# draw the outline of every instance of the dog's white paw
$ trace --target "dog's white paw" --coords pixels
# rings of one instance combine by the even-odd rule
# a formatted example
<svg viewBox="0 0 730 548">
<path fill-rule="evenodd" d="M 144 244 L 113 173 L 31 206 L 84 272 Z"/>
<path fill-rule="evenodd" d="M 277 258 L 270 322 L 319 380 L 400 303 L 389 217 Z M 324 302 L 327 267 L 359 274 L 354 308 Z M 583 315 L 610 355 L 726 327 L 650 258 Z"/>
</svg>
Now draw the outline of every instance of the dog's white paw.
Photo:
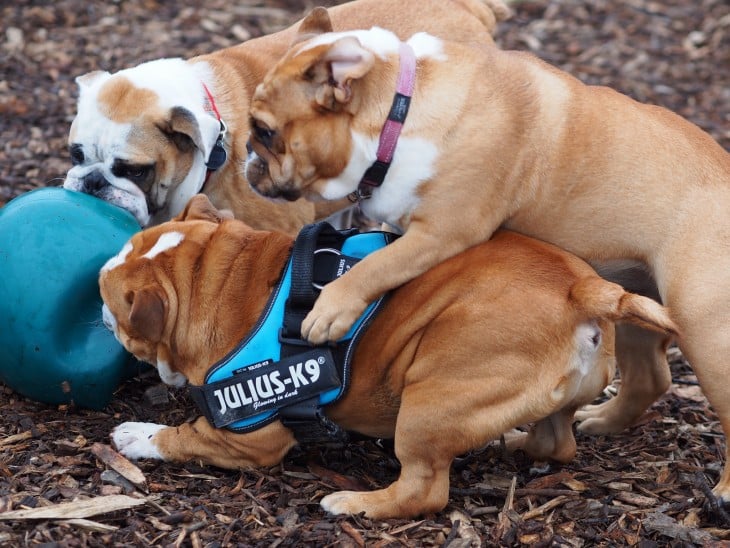
<svg viewBox="0 0 730 548">
<path fill-rule="evenodd" d="M 111 434 L 112 441 L 117 450 L 126 457 L 135 460 L 144 458 L 164 460 L 153 440 L 154 436 L 162 429 L 167 428 L 166 426 L 153 423 L 129 422 L 125 422 L 116 427 Z"/>
<path fill-rule="evenodd" d="M 356 514 L 363 510 L 360 501 L 362 494 L 354 491 L 339 491 L 327 495 L 321 499 L 320 504 L 323 509 L 327 512 L 335 515 L 342 514 Z"/>
</svg>

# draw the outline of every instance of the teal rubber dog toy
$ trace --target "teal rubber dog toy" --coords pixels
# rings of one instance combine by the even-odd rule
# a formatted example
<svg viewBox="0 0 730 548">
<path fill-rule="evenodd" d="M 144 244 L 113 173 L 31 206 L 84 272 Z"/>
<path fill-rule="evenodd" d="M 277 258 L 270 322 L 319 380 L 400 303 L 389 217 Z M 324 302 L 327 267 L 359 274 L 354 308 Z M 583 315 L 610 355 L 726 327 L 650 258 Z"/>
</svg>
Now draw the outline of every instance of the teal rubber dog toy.
<svg viewBox="0 0 730 548">
<path fill-rule="evenodd" d="M 31 399 L 52 404 L 73 403 L 82 407 L 100 409 L 107 405 L 120 382 L 134 373 L 134 360 L 103 325 L 98 280 L 99 270 L 110 257 L 114 256 L 140 227 L 132 215 L 120 208 L 88 195 L 59 188 L 42 188 L 19 196 L 0 209 L 0 380 L 15 391 Z"/>
</svg>

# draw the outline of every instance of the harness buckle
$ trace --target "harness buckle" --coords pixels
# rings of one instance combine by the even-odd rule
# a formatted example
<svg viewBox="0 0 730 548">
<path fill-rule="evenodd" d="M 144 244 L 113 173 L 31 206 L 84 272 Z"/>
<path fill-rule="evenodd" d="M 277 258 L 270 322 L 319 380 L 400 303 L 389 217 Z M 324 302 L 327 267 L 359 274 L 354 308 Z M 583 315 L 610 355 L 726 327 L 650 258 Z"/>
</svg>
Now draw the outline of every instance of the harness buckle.
<svg viewBox="0 0 730 548">
<path fill-rule="evenodd" d="M 284 328 L 280 328 L 278 332 L 278 340 L 281 344 L 298 346 L 307 347 L 312 347 L 312 345 L 306 340 L 298 337 L 286 336 Z"/>
<path fill-rule="evenodd" d="M 342 252 L 340 250 L 333 248 L 322 248 L 314 250 L 314 254 L 315 258 L 319 254 L 324 253 L 328 253 L 332 254 L 336 256 L 342 256 Z M 320 284 L 314 281 L 313 280 L 312 285 L 315 289 L 322 291 L 324 284 Z"/>
</svg>

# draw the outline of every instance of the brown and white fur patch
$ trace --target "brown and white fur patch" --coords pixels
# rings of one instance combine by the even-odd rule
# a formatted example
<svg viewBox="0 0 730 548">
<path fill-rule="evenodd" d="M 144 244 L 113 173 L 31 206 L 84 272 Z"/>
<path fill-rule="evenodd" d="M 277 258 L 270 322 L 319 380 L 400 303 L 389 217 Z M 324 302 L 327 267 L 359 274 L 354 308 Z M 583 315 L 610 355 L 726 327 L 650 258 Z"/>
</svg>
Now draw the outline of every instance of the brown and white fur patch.
<svg viewBox="0 0 730 548">
<path fill-rule="evenodd" d="M 399 478 L 387 488 L 369 492 L 335 492 L 321 499 L 322 507 L 333 514 L 365 512 L 370 518 L 405 517 L 441 510 L 449 498 L 449 466 L 455 457 L 494 439 L 514 427 L 535 422 L 529 432 L 511 440 L 511 449 L 523 449 L 534 458 L 569 462 L 577 450 L 571 426 L 575 409 L 593 400 L 614 375 L 614 321 L 634 322 L 667 333 L 676 330 L 665 309 L 653 300 L 626 292 L 619 286 L 601 279 L 586 263 L 554 246 L 503 230 L 492 239 L 451 258 L 395 291 L 359 343 L 354 355 L 349 387 L 344 397 L 323 411 L 344 429 L 375 437 L 395 437 L 395 453 L 402 466 Z M 178 219 L 140 232 L 99 274 L 105 322 L 125 347 L 139 358 L 157 366 L 163 381 L 178 387 L 182 379 L 194 385 L 202 385 L 209 367 L 227 355 L 250 331 L 261 314 L 289 256 L 293 240 L 282 233 L 254 231 L 242 222 L 221 217 L 204 196 L 197 196 Z M 126 457 L 182 461 L 194 460 L 225 468 L 276 465 L 296 443 L 291 431 L 278 421 L 246 434 L 213 428 L 203 417 L 178 426 L 131 422 L 121 424 L 111 433 L 115 445 Z"/>
</svg>

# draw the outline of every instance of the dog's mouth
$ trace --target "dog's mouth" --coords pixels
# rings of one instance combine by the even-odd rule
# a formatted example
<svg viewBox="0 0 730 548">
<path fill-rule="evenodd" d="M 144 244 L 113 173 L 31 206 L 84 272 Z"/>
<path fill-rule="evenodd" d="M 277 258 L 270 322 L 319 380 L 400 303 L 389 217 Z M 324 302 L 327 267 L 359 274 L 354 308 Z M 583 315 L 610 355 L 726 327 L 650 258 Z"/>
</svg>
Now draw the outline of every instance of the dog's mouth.
<svg viewBox="0 0 730 548">
<path fill-rule="evenodd" d="M 162 207 L 152 203 L 150 193 L 146 193 L 137 187 L 131 190 L 127 188 L 121 188 L 111 183 L 101 170 L 95 169 L 81 176 L 74 176 L 70 170 L 64 183 L 64 188 L 87 194 L 124 209 L 133 215 L 142 228 L 149 223 L 152 213 L 159 211 Z"/>
<path fill-rule="evenodd" d="M 265 197 L 272 199 L 282 199 L 291 202 L 298 200 L 302 197 L 301 191 L 295 188 L 288 186 L 278 186 L 272 183 L 272 184 L 264 189 L 256 189 Z"/>
<path fill-rule="evenodd" d="M 262 184 L 265 180 L 269 179 L 269 163 L 250 149 L 245 166 L 245 175 L 250 184 L 256 189 L 258 185 Z"/>
<path fill-rule="evenodd" d="M 251 187 L 258 193 L 270 199 L 282 199 L 288 201 L 296 201 L 302 197 L 302 191 L 294 187 L 292 183 L 280 184 L 275 183 L 271 177 L 269 170 L 269 163 L 263 158 L 250 149 L 245 168 L 245 175 Z"/>
<path fill-rule="evenodd" d="M 285 200 L 290 201 L 295 201 L 301 198 L 301 192 L 297 190 L 291 189 L 284 189 L 279 191 L 279 197 Z"/>
<path fill-rule="evenodd" d="M 258 193 L 270 199 L 282 199 L 291 202 L 295 201 L 301 198 L 302 194 L 299 190 L 290 188 L 281 188 L 274 186 L 270 186 L 265 188 L 258 187 L 254 187 Z"/>
</svg>

